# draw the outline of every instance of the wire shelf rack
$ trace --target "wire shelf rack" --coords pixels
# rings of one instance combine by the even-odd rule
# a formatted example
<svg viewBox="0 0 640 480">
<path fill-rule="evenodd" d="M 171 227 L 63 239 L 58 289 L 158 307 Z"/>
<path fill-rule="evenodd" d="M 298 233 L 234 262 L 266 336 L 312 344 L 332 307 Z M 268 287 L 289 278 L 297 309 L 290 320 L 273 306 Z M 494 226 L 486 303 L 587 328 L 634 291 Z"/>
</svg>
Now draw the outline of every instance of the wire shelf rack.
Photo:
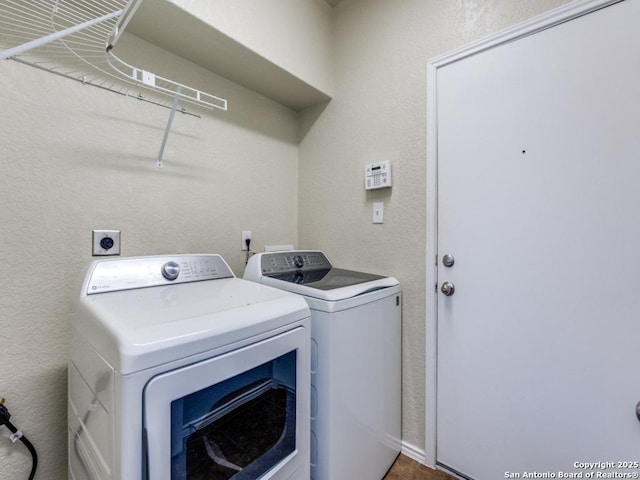
<svg viewBox="0 0 640 480">
<path fill-rule="evenodd" d="M 163 153 L 176 110 L 193 115 L 183 107 L 178 108 L 179 103 L 186 103 L 208 109 L 227 110 L 227 100 L 176 82 L 141 68 L 130 65 L 114 55 L 114 47 L 143 0 L 0 0 L 0 60 L 8 58 L 94 86 L 166 107 L 171 111 L 156 164 L 161 169 Z M 133 86 L 142 88 L 148 93 L 144 95 L 138 90 L 132 90 Z"/>
<path fill-rule="evenodd" d="M 210 109 L 227 110 L 227 100 L 162 77 L 144 69 L 130 65 L 116 56 L 113 48 L 143 0 L 0 0 L 0 59 L 9 58 L 89 84 L 141 99 L 146 99 L 170 108 L 176 96 L 182 102 Z"/>
</svg>

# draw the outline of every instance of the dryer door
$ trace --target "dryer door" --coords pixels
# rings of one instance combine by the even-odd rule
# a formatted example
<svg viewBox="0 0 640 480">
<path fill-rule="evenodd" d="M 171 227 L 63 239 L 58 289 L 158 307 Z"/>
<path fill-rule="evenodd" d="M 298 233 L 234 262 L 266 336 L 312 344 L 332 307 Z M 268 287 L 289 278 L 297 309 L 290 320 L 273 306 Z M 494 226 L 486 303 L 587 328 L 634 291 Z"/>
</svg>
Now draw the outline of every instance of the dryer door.
<svg viewBox="0 0 640 480">
<path fill-rule="evenodd" d="M 155 480 L 188 480 L 192 479 L 233 480 L 281 478 L 309 478 L 309 388 L 308 333 L 302 326 L 288 332 L 201 362 L 156 376 L 146 385 L 144 393 L 144 417 L 147 458 L 147 478 Z"/>
</svg>

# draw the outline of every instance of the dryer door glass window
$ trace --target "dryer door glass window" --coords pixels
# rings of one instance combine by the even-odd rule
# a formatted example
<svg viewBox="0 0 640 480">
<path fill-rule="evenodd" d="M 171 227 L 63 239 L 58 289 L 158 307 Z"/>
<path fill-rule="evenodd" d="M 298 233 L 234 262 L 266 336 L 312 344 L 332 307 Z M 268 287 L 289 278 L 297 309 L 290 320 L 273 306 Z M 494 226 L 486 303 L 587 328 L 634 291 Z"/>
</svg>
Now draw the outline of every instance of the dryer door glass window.
<svg viewBox="0 0 640 480">
<path fill-rule="evenodd" d="M 220 383 L 173 401 L 171 405 L 172 431 L 172 480 L 201 480 L 256 479 L 295 451 L 296 415 L 296 394 L 295 389 L 296 351 L 287 354 Z"/>
<path fill-rule="evenodd" d="M 300 327 L 274 337 L 156 376 L 148 382 L 144 390 L 144 419 L 146 460 L 143 466 L 146 470 L 144 478 L 155 480 L 255 480 L 276 469 L 293 473 L 307 460 L 306 451 L 309 394 L 308 375 L 307 331 Z"/>
</svg>

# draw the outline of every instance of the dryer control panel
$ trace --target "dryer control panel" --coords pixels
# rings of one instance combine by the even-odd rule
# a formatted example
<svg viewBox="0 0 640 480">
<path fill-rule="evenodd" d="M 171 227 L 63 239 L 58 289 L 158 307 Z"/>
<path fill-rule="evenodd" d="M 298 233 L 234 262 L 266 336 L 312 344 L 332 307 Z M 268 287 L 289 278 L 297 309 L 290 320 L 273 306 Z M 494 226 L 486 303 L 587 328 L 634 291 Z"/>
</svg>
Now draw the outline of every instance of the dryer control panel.
<svg viewBox="0 0 640 480">
<path fill-rule="evenodd" d="M 230 268 L 221 256 L 212 254 L 194 255 L 152 256 L 123 258 L 94 261 L 85 280 L 86 287 L 85 291 L 87 295 L 117 291 L 207 280 L 214 280 L 235 277 Z"/>
</svg>

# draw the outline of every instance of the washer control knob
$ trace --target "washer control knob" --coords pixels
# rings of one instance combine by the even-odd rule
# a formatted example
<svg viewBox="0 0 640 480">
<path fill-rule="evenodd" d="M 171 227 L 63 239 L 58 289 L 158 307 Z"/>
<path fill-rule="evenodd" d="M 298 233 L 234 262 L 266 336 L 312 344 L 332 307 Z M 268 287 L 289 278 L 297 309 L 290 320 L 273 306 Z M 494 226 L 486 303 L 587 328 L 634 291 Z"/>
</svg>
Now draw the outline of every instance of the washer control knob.
<svg viewBox="0 0 640 480">
<path fill-rule="evenodd" d="M 297 268 L 302 268 L 304 265 L 304 258 L 300 255 L 296 255 L 293 259 L 294 266 Z"/>
<path fill-rule="evenodd" d="M 165 263 L 162 267 L 161 271 L 164 278 L 171 281 L 176 280 L 179 275 L 180 271 L 180 267 L 178 263 L 173 261 L 170 261 Z"/>
</svg>

